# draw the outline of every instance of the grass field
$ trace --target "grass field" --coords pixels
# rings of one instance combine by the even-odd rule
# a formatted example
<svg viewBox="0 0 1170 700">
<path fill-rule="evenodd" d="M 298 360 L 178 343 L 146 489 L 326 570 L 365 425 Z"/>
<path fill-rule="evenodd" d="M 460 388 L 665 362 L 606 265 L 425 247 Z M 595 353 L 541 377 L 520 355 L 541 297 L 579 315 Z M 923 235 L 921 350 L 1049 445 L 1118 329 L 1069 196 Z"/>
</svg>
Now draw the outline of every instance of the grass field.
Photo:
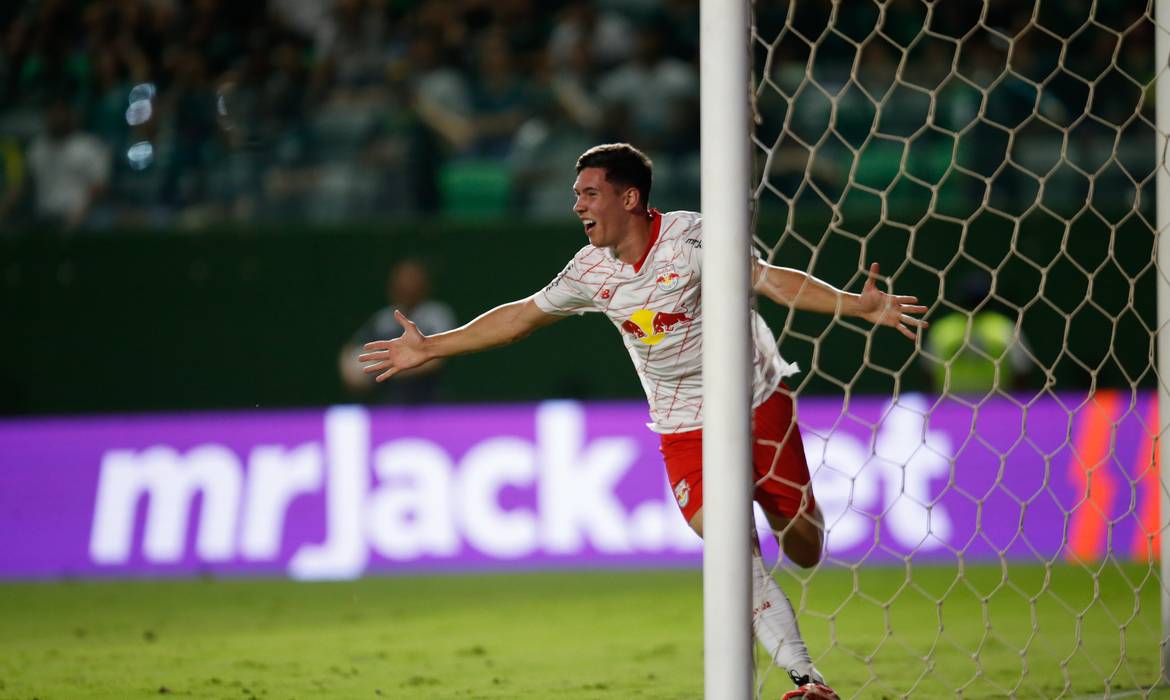
<svg viewBox="0 0 1170 700">
<path fill-rule="evenodd" d="M 9 584 L 0 586 L 0 698 L 128 698 L 169 696 L 223 698 L 699 698 L 702 694 L 701 576 L 695 571 L 500 574 L 476 576 L 370 578 L 347 583 L 298 583 L 280 580 L 202 580 Z M 1057 568 L 1046 578 L 1043 568 L 1012 567 L 1006 583 L 998 568 L 915 568 L 911 579 L 899 568 L 822 569 L 802 583 L 796 572 L 779 574 L 781 584 L 804 610 L 801 623 L 817 662 L 845 698 L 1105 697 L 1170 697 L 1165 691 L 1141 692 L 1158 678 L 1158 584 L 1148 567 L 1106 568 L 1096 580 L 1082 569 Z M 764 677 L 764 698 L 779 698 L 789 683 L 775 670 Z"/>
</svg>

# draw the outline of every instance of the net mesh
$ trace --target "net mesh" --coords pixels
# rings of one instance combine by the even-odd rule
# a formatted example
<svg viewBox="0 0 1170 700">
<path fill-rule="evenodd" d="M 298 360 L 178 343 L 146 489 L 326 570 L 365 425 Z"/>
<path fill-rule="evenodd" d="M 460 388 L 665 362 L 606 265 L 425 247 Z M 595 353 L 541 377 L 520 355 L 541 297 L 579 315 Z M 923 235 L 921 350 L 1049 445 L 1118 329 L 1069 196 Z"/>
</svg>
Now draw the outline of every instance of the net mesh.
<svg viewBox="0 0 1170 700">
<path fill-rule="evenodd" d="M 759 308 L 772 322 L 783 355 L 806 370 L 788 381 L 797 394 L 839 396 L 840 411 L 799 416 L 815 492 L 825 519 L 826 555 L 814 569 L 779 562 L 773 573 L 796 606 L 814 661 L 844 697 L 1050 697 L 1149 696 L 1161 677 L 1159 628 L 1157 418 L 1155 393 L 1155 169 L 1154 83 L 1165 66 L 1155 67 L 1153 4 L 1138 2 L 834 2 L 755 3 L 752 29 L 756 244 L 773 264 L 803 269 L 846 289 L 859 291 L 874 260 L 895 292 L 919 296 L 932 326 L 918 348 L 890 329 L 875 330 L 863 322 Z M 762 698 L 791 687 L 788 678 L 759 656 L 756 677 Z"/>
</svg>

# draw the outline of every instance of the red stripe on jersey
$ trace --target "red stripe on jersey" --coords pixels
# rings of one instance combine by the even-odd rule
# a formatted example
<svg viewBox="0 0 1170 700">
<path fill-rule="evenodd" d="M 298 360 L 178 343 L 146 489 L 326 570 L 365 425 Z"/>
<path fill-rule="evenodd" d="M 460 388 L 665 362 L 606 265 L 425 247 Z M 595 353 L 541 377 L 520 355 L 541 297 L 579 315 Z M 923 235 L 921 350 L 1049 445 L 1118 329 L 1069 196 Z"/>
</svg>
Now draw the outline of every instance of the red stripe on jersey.
<svg viewBox="0 0 1170 700">
<path fill-rule="evenodd" d="M 640 272 L 642 266 L 645 262 L 651 250 L 657 241 L 661 227 L 662 215 L 657 209 L 652 208 L 650 211 L 652 222 L 650 236 L 647 246 L 640 259 L 634 265 L 635 273 Z"/>
</svg>

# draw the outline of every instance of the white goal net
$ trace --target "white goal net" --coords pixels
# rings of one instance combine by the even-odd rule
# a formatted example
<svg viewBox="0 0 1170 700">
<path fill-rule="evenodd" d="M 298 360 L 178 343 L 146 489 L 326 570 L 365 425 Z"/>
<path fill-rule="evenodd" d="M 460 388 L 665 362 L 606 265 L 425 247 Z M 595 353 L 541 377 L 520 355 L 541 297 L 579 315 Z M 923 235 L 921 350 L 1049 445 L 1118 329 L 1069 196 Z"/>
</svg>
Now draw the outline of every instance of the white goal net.
<svg viewBox="0 0 1170 700">
<path fill-rule="evenodd" d="M 844 697 L 1132 697 L 1156 695 L 1164 674 L 1160 571 L 1158 445 L 1156 172 L 1165 165 L 1156 124 L 1155 85 L 1167 71 L 1154 2 L 1028 0 L 969 2 L 790 0 L 755 4 L 752 31 L 752 80 L 755 242 L 772 263 L 806 270 L 840 287 L 860 292 L 869 263 L 877 261 L 896 293 L 918 295 L 932 325 L 918 348 L 890 329 L 760 307 L 777 333 L 782 354 L 805 370 L 792 379 L 816 495 L 826 520 L 827 553 L 812 570 L 780 562 L 772 572 L 793 601 L 816 665 Z M 758 654 L 755 679 L 762 698 L 791 687 L 788 679 Z"/>
</svg>

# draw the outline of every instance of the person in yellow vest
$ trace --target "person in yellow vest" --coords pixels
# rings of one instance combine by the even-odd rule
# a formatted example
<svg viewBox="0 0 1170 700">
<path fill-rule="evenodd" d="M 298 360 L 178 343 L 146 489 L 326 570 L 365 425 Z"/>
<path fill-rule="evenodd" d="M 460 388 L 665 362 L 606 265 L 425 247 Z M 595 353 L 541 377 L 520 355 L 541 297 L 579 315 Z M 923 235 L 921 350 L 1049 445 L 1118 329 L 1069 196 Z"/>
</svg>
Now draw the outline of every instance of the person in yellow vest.
<svg viewBox="0 0 1170 700">
<path fill-rule="evenodd" d="M 998 391 L 1006 392 L 1019 388 L 1033 367 L 1032 355 L 1017 321 L 995 308 L 990 299 L 990 291 L 984 277 L 970 277 L 960 282 L 960 305 L 967 311 L 953 311 L 933 321 L 925 337 L 923 360 L 930 374 L 934 391 L 941 393 L 986 395 Z"/>
</svg>

